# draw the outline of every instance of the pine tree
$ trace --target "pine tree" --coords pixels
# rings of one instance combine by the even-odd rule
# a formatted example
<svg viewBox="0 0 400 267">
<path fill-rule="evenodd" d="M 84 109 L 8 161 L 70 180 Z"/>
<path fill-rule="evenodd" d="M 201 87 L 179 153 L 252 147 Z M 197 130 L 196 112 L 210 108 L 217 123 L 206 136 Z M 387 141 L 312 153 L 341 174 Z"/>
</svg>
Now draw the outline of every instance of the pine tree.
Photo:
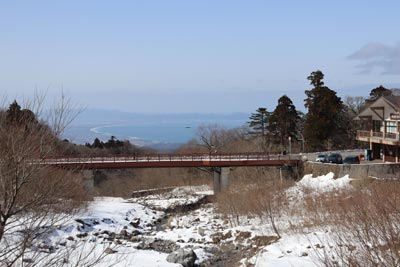
<svg viewBox="0 0 400 267">
<path fill-rule="evenodd" d="M 256 112 L 251 114 L 249 123 L 248 124 L 251 129 L 250 133 L 252 134 L 264 136 L 266 135 L 267 131 L 268 121 L 269 123 L 270 112 L 268 112 L 266 108 L 261 107 L 256 110 Z"/>
<path fill-rule="evenodd" d="M 279 141 L 282 145 L 286 145 L 289 137 L 293 139 L 297 139 L 297 127 L 300 118 L 298 113 L 293 103 L 290 98 L 284 95 L 278 100 L 278 104 L 275 109 L 271 114 L 269 121 L 268 130 L 275 140 Z"/>
<path fill-rule="evenodd" d="M 21 118 L 21 108 L 19 104 L 18 104 L 16 100 L 13 100 L 15 101 L 11 104 L 6 112 L 6 119 L 8 123 L 19 123 Z"/>
<path fill-rule="evenodd" d="M 305 106 L 308 110 L 304 127 L 304 136 L 307 148 L 314 151 L 328 149 L 337 147 L 340 145 L 335 142 L 337 135 L 343 134 L 344 129 L 343 121 L 344 106 L 341 98 L 336 95 L 336 92 L 325 86 L 323 81 L 324 75 L 319 69 L 307 77 L 313 87 L 311 90 L 306 90 L 305 93 L 307 97 L 305 100 Z"/>
<path fill-rule="evenodd" d="M 97 138 L 95 138 L 93 143 L 91 147 L 96 148 L 100 148 L 100 149 L 104 148 L 103 142 L 102 142 Z"/>
<path fill-rule="evenodd" d="M 392 90 L 386 88 L 381 85 L 380 86 L 375 88 L 371 90 L 370 95 L 369 101 L 373 101 L 377 99 L 382 96 L 387 96 L 392 95 Z"/>
</svg>

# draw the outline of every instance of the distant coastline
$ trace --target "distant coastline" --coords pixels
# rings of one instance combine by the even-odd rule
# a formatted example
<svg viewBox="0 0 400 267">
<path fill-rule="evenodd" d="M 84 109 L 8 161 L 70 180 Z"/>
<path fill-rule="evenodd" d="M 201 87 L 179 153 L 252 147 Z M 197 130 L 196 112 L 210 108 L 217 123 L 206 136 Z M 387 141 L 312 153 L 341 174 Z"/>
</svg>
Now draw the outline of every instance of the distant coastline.
<svg viewBox="0 0 400 267">
<path fill-rule="evenodd" d="M 92 143 L 96 137 L 103 141 L 108 140 L 112 135 L 121 140 L 128 140 L 132 143 L 138 146 L 145 146 L 153 148 L 157 150 L 166 151 L 174 150 L 194 137 L 199 124 L 217 124 L 227 128 L 233 128 L 245 125 L 247 120 L 247 114 L 228 114 L 224 115 L 214 114 L 140 114 L 128 113 L 117 111 L 90 110 L 84 112 L 74 123 L 67 128 L 64 137 L 75 143 L 83 144 L 86 143 Z"/>
</svg>

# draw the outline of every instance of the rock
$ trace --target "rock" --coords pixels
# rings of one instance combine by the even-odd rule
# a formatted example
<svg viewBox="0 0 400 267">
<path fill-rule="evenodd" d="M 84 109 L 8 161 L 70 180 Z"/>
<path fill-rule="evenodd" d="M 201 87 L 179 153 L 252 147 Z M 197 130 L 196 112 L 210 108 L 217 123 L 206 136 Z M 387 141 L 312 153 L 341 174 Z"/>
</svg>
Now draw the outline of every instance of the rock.
<svg viewBox="0 0 400 267">
<path fill-rule="evenodd" d="M 106 254 L 115 254 L 117 251 L 110 248 L 106 248 L 104 252 Z"/>
<path fill-rule="evenodd" d="M 122 238 L 128 238 L 129 236 L 128 237 L 128 232 L 124 229 L 120 231 L 119 236 Z"/>
<path fill-rule="evenodd" d="M 212 237 L 212 242 L 213 244 L 217 244 L 221 242 L 219 241 L 221 241 L 219 237 Z"/>
<path fill-rule="evenodd" d="M 76 234 L 77 239 L 78 238 L 83 238 L 88 236 L 88 233 L 84 232 L 86 233 L 82 233 Z"/>
<path fill-rule="evenodd" d="M 239 233 L 236 239 L 236 240 L 240 239 L 238 240 L 243 240 L 251 237 L 251 232 L 243 231 L 245 232 L 239 232 Z"/>
<path fill-rule="evenodd" d="M 197 258 L 197 256 L 192 249 L 185 249 L 181 248 L 168 255 L 167 260 L 168 262 L 181 264 L 184 267 L 193 267 Z"/>
<path fill-rule="evenodd" d="M 76 222 L 80 223 L 83 227 L 87 226 L 91 226 L 91 225 L 87 223 L 80 219 L 75 219 Z"/>
<path fill-rule="evenodd" d="M 205 229 L 200 227 L 197 229 L 199 235 L 201 236 L 205 236 Z"/>
<path fill-rule="evenodd" d="M 223 233 L 218 232 L 216 233 L 215 233 L 210 236 L 212 240 L 212 243 L 215 244 L 219 244 L 223 238 Z"/>
<path fill-rule="evenodd" d="M 50 253 L 54 251 L 54 247 L 53 246 L 48 244 L 42 243 L 43 244 L 39 244 L 38 247 L 41 251 L 46 252 L 50 252 Z"/>
<path fill-rule="evenodd" d="M 70 236 L 69 237 L 68 235 L 67 240 L 72 241 L 74 241 L 74 237 Z"/>
<path fill-rule="evenodd" d="M 140 218 L 135 218 L 134 220 L 129 223 L 133 226 L 133 227 L 138 228 L 140 224 Z"/>
<path fill-rule="evenodd" d="M 131 233 L 132 236 L 136 236 L 141 235 L 141 232 L 138 230 L 133 230 Z"/>
<path fill-rule="evenodd" d="M 178 249 L 180 246 L 178 245 L 174 242 L 169 240 L 155 239 L 147 239 L 143 241 L 137 246 L 137 249 L 149 250 L 153 250 L 164 253 L 170 253 Z"/>
<path fill-rule="evenodd" d="M 132 236 L 130 239 L 131 242 L 140 242 L 141 240 L 141 238 L 136 236 Z"/>
<path fill-rule="evenodd" d="M 276 236 L 255 236 L 253 239 L 255 245 L 259 247 L 262 246 L 266 246 L 271 244 L 275 242 L 280 239 Z"/>
<path fill-rule="evenodd" d="M 225 234 L 223 234 L 222 239 L 224 240 L 228 239 L 232 237 L 232 233 L 233 232 L 229 231 Z"/>
</svg>

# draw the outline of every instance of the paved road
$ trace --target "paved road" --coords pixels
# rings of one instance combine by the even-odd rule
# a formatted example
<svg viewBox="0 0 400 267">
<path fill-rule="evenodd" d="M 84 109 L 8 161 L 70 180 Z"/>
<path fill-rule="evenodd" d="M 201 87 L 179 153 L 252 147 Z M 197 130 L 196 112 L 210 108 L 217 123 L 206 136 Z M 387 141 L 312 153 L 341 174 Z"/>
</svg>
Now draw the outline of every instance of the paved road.
<svg viewBox="0 0 400 267">
<path fill-rule="evenodd" d="M 311 161 L 315 161 L 317 156 L 320 154 L 327 154 L 329 155 L 331 153 L 340 153 L 344 159 L 346 156 L 355 155 L 365 154 L 365 149 L 356 149 L 358 150 L 354 150 L 336 151 L 330 151 L 314 153 L 306 153 L 304 154 L 310 162 Z M 371 161 L 361 161 L 361 163 L 378 163 L 383 162 L 380 160 L 375 160 Z"/>
</svg>

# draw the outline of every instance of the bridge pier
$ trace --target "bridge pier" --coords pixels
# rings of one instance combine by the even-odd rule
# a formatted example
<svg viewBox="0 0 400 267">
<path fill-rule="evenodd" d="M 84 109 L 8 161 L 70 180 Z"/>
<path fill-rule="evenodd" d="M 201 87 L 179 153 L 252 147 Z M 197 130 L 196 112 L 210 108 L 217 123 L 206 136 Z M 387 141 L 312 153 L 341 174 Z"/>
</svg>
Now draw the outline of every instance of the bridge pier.
<svg viewBox="0 0 400 267">
<path fill-rule="evenodd" d="M 212 169 L 214 173 L 214 195 L 216 195 L 221 192 L 225 190 L 229 187 L 229 178 L 230 168 L 228 167 L 214 167 Z"/>
<path fill-rule="evenodd" d="M 81 174 L 83 187 L 88 191 L 90 192 L 91 191 L 94 189 L 95 173 L 95 171 L 93 170 L 79 170 L 81 171 L 77 171 Z"/>
</svg>

